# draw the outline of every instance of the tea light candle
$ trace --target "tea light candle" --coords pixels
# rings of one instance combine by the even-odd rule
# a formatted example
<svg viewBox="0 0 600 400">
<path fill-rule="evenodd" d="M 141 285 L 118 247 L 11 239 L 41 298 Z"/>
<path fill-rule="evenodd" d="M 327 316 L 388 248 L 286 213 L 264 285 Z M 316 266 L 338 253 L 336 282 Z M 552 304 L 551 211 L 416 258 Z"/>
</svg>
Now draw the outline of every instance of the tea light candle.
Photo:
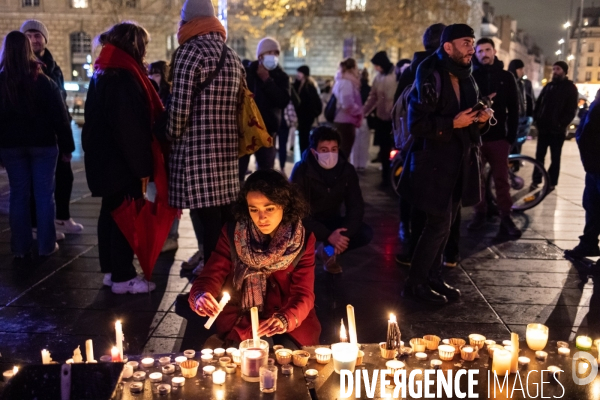
<svg viewBox="0 0 600 400">
<path fill-rule="evenodd" d="M 232 356 L 233 362 L 240 366 L 241 363 L 241 351 L 239 350 L 235 350 L 232 354 Z"/>
<path fill-rule="evenodd" d="M 149 377 L 150 381 L 154 383 L 161 382 L 162 380 L 162 373 L 158 372 L 154 372 L 149 375 Z"/>
<path fill-rule="evenodd" d="M 165 374 L 173 374 L 175 371 L 175 366 L 171 364 L 166 365 L 162 366 L 162 373 Z"/>
<path fill-rule="evenodd" d="M 194 350 L 185 350 L 183 353 L 186 358 L 191 359 L 195 357 L 196 351 Z"/>
<path fill-rule="evenodd" d="M 231 357 L 234 351 L 235 352 L 237 349 L 233 347 L 232 347 L 226 349 L 226 354 Z"/>
<path fill-rule="evenodd" d="M 144 381 L 146 378 L 146 372 L 142 371 L 136 371 L 135 373 L 134 371 L 133 377 L 134 381 Z"/>
<path fill-rule="evenodd" d="M 570 348 L 569 343 L 562 341 L 558 341 L 557 344 L 557 348 Z"/>
<path fill-rule="evenodd" d="M 229 357 L 220 357 L 219 360 L 219 365 L 222 367 L 224 367 L 231 362 L 231 358 Z"/>
<path fill-rule="evenodd" d="M 163 366 L 164 366 L 170 363 L 171 362 L 171 358 L 169 357 L 160 357 L 159 360 L 160 365 Z"/>
<path fill-rule="evenodd" d="M 48 350 L 44 349 L 41 351 L 42 359 L 42 363 L 45 364 L 49 364 L 53 361 L 52 360 L 50 356 L 50 352 Z"/>
<path fill-rule="evenodd" d="M 283 375 L 289 375 L 293 374 L 293 365 L 291 364 L 286 364 L 281 366 L 281 370 Z"/>
<path fill-rule="evenodd" d="M 512 341 L 510 340 L 503 340 L 502 345 L 506 347 L 506 346 L 510 346 L 512 345 Z"/>
<path fill-rule="evenodd" d="M 536 351 L 543 350 L 547 343 L 548 339 L 548 327 L 540 324 L 528 324 L 526 332 L 526 342 L 530 349 Z"/>
<path fill-rule="evenodd" d="M 187 357 L 183 356 L 179 356 L 175 358 L 175 361 L 176 365 L 180 365 L 183 362 L 187 360 Z"/>
<path fill-rule="evenodd" d="M 207 364 L 211 362 L 213 358 L 213 355 L 211 354 L 203 354 L 201 357 L 202 362 L 206 364 Z"/>
<path fill-rule="evenodd" d="M 115 346 L 111 348 L 111 361 L 114 362 L 118 362 L 122 361 L 122 360 L 119 349 Z"/>
<path fill-rule="evenodd" d="M 154 365 L 155 360 L 152 358 L 145 358 L 141 360 L 143 368 L 152 368 Z"/>
<path fill-rule="evenodd" d="M 446 345 L 450 345 L 450 340 L 448 339 L 444 339 L 443 338 L 442 343 Z"/>
<path fill-rule="evenodd" d="M 8 382 L 18 371 L 18 367 L 14 366 L 13 369 L 9 370 L 3 372 L 3 377 L 5 382 Z"/>
<path fill-rule="evenodd" d="M 319 364 L 326 364 L 330 361 L 332 353 L 331 349 L 327 348 L 316 348 L 315 351 L 316 359 Z"/>
<path fill-rule="evenodd" d="M 185 385 L 185 378 L 181 377 L 173 377 L 171 383 L 173 387 L 181 387 Z"/>
<path fill-rule="evenodd" d="M 513 350 L 513 346 L 509 345 L 507 345 L 506 347 L 505 345 L 505 350 L 511 352 L 511 354 Z"/>
<path fill-rule="evenodd" d="M 130 361 L 125 364 L 131 366 L 132 370 L 135 371 L 138 369 L 139 363 L 136 361 Z"/>
<path fill-rule="evenodd" d="M 225 383 L 226 373 L 225 371 L 219 370 L 217 371 L 215 371 L 212 375 L 213 380 L 213 384 L 221 385 Z"/>
<path fill-rule="evenodd" d="M 558 354 L 562 356 L 569 356 L 570 354 L 570 349 L 568 348 L 564 348 L 564 347 L 562 348 L 558 348 Z"/>
<path fill-rule="evenodd" d="M 397 370 L 402 370 L 405 366 L 406 365 L 402 362 L 397 360 L 391 360 L 386 362 L 386 369 L 388 369 L 392 372 L 390 374 L 393 376 Z"/>
<path fill-rule="evenodd" d="M 437 369 L 441 368 L 442 364 L 443 364 L 441 360 L 433 359 L 430 364 L 432 368 Z"/>
<path fill-rule="evenodd" d="M 215 357 L 220 358 L 218 357 L 223 357 L 225 354 L 225 349 L 221 348 L 216 348 L 213 353 Z"/>
<path fill-rule="evenodd" d="M 236 372 L 237 365 L 234 363 L 229 363 L 225 365 L 225 370 L 228 374 L 232 374 Z"/>
<path fill-rule="evenodd" d="M 208 349 L 203 349 L 201 352 L 202 355 L 210 354 L 211 356 L 213 353 L 213 351 L 214 350 L 206 348 Z"/>
<path fill-rule="evenodd" d="M 536 353 L 535 354 L 537 359 L 542 361 L 546 361 L 548 354 L 547 352 L 543 351 L 536 351 Z"/>
<path fill-rule="evenodd" d="M 203 373 L 205 376 L 212 375 L 216 369 L 215 366 L 206 366 L 204 367 L 203 368 Z"/>
<path fill-rule="evenodd" d="M 530 363 L 530 359 L 527 357 L 526 357 L 523 356 L 518 358 L 518 364 L 521 366 L 525 366 L 529 364 Z"/>
<path fill-rule="evenodd" d="M 161 384 L 157 386 L 157 391 L 159 395 L 165 395 L 170 393 L 171 391 L 171 385 L 167 384 Z"/>
<path fill-rule="evenodd" d="M 547 370 L 549 371 L 549 374 L 552 379 L 556 381 L 558 381 L 560 377 L 561 371 L 561 369 L 557 366 L 549 366 Z"/>
<path fill-rule="evenodd" d="M 499 376 L 504 376 L 508 373 L 510 373 L 512 357 L 512 353 L 506 350 L 497 350 L 494 352 L 493 359 L 492 370 Z"/>
<path fill-rule="evenodd" d="M 485 345 L 488 346 L 494 345 L 497 343 L 493 340 L 485 340 Z"/>
<path fill-rule="evenodd" d="M 587 351 L 591 350 L 592 346 L 592 340 L 590 337 L 586 336 L 578 336 L 576 339 L 576 345 L 577 349 L 585 351 Z"/>
<path fill-rule="evenodd" d="M 135 394 L 140 393 L 143 391 L 143 387 L 144 387 L 143 383 L 139 382 L 132 382 L 130 385 L 130 392 Z"/>
<path fill-rule="evenodd" d="M 305 379 L 309 382 L 315 381 L 318 375 L 318 371 L 314 369 L 307 369 L 305 373 Z"/>
<path fill-rule="evenodd" d="M 423 352 L 416 352 L 415 355 L 416 359 L 422 361 L 427 360 L 427 354 Z"/>
</svg>

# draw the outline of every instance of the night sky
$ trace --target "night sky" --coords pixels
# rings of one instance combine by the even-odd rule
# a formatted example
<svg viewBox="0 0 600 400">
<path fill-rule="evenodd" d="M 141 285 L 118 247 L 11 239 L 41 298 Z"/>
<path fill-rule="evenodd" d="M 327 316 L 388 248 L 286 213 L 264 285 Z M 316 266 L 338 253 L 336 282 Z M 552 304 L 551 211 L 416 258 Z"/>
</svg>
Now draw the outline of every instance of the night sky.
<svg viewBox="0 0 600 400">
<path fill-rule="evenodd" d="M 575 13 L 581 2 L 580 0 L 489 0 L 490 4 L 496 9 L 496 15 L 508 15 L 517 20 L 517 27 L 526 31 L 533 37 L 535 42 L 543 49 L 544 54 L 552 60 L 555 57 L 554 52 L 559 49 L 558 40 L 564 37 L 566 40 L 566 32 L 562 26 L 568 20 L 569 6 L 573 3 L 571 18 L 572 25 L 575 19 Z M 592 0 L 585 0 L 585 6 L 592 6 Z M 596 5 L 600 5 L 600 1 L 596 1 Z"/>
</svg>

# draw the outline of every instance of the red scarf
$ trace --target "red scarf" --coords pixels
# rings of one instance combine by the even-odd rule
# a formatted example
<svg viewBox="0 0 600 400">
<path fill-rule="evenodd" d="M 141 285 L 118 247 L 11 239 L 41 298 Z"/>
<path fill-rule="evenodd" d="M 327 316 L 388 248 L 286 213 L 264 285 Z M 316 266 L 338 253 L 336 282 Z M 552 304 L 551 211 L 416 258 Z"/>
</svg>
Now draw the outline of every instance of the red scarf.
<svg viewBox="0 0 600 400">
<path fill-rule="evenodd" d="M 132 73 L 144 90 L 149 103 L 151 118 L 153 123 L 157 119 L 164 110 L 164 108 L 157 92 L 152 85 L 144 70 L 139 66 L 131 56 L 124 51 L 111 44 L 105 44 L 102 49 L 99 56 L 94 63 L 94 70 L 104 70 L 108 68 L 119 68 L 124 69 Z"/>
<path fill-rule="evenodd" d="M 218 18 L 214 17 L 199 17 L 187 22 L 180 27 L 177 34 L 178 42 L 181 46 L 190 39 L 199 35 L 205 35 L 212 32 L 220 34 L 224 41 L 227 37 L 225 28 Z"/>
</svg>

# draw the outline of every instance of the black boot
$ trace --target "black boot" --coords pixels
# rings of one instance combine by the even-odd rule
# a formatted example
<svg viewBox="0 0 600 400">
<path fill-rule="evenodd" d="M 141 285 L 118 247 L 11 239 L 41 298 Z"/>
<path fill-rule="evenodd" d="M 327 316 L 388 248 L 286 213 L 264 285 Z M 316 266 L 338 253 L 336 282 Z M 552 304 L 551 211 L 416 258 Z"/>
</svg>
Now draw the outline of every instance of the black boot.
<svg viewBox="0 0 600 400">
<path fill-rule="evenodd" d="M 414 285 L 408 281 L 407 281 L 402 293 L 402 297 L 418 299 L 429 303 L 440 304 L 446 304 L 448 301 L 446 297 L 433 290 L 426 284 L 418 284 Z"/>
<path fill-rule="evenodd" d="M 468 224 L 467 229 L 470 230 L 479 230 L 483 228 L 485 226 L 486 222 L 486 214 L 484 213 L 475 213 L 473 220 Z"/>
<path fill-rule="evenodd" d="M 452 301 L 460 299 L 461 294 L 460 290 L 453 287 L 448 284 L 441 278 L 436 279 L 430 279 L 428 283 L 431 288 L 436 292 L 446 297 L 447 299 Z"/>
<path fill-rule="evenodd" d="M 510 216 L 503 216 L 500 223 L 500 228 L 497 236 L 506 236 L 518 238 L 522 235 L 522 230 L 518 229 Z"/>
</svg>

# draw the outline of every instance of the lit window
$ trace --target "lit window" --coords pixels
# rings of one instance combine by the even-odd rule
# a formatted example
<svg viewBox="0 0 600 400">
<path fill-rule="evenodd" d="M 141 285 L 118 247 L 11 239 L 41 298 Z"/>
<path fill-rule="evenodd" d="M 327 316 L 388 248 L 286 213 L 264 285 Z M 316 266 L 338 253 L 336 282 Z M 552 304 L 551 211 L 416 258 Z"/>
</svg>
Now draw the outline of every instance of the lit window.
<svg viewBox="0 0 600 400">
<path fill-rule="evenodd" d="M 71 63 L 73 80 L 88 80 L 93 74 L 93 68 L 91 64 L 92 59 L 91 54 L 91 36 L 84 32 L 75 32 L 70 34 L 71 54 Z"/>
<path fill-rule="evenodd" d="M 22 0 L 22 7 L 36 7 L 40 5 L 40 0 Z"/>
<path fill-rule="evenodd" d="M 591 81 L 591 72 L 587 71 L 589 72 L 586 72 L 585 77 L 585 81 L 587 82 Z"/>
<path fill-rule="evenodd" d="M 366 1 L 368 0 L 346 0 L 346 11 L 365 11 L 366 7 Z"/>
<path fill-rule="evenodd" d="M 300 34 L 298 34 L 291 38 L 291 46 L 293 49 L 293 56 L 296 58 L 305 58 L 306 56 L 306 43 L 304 37 Z"/>
<path fill-rule="evenodd" d="M 72 7 L 74 8 L 78 8 L 82 9 L 84 8 L 88 8 L 88 0 L 72 0 Z"/>
<path fill-rule="evenodd" d="M 584 26 L 588 26 L 589 24 L 589 20 L 590 19 L 586 18 L 582 21 L 584 22 L 583 24 Z"/>
</svg>

